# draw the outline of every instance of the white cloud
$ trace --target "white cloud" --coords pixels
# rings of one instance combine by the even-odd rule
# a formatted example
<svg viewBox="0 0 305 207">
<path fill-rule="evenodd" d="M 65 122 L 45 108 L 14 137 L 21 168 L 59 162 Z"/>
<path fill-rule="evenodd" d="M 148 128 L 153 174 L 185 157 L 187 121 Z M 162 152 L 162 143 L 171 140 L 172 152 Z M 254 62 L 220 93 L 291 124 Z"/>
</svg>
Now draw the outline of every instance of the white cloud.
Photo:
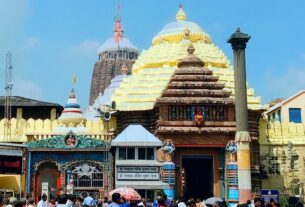
<svg viewBox="0 0 305 207">
<path fill-rule="evenodd" d="M 13 88 L 12 95 L 17 96 L 22 96 L 28 98 L 41 100 L 43 96 L 43 93 L 41 88 L 32 81 L 30 80 L 15 80 L 14 83 Z"/>
<path fill-rule="evenodd" d="M 96 52 L 101 43 L 99 41 L 87 39 L 82 42 L 79 43 L 75 45 L 71 45 L 67 50 L 67 53 L 72 56 L 91 56 L 95 54 L 96 54 Z"/>
</svg>

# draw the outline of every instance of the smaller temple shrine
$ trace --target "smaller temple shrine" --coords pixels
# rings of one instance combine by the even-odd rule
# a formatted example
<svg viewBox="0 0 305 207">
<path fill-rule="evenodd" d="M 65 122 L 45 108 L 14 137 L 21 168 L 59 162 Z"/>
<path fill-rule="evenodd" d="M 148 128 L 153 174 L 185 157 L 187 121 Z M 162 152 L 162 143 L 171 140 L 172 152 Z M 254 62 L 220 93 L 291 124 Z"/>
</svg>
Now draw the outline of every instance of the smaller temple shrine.
<svg viewBox="0 0 305 207">
<path fill-rule="evenodd" d="M 28 152 L 27 179 L 27 192 L 33 192 L 37 201 L 39 196 L 43 192 L 48 194 L 49 198 L 57 196 L 62 191 L 68 192 L 78 195 L 84 192 L 92 193 L 94 196 L 98 197 L 100 193 L 104 196 L 104 192 L 112 188 L 111 181 L 110 153 L 109 154 L 110 143 L 105 140 L 99 139 L 87 132 L 86 124 L 86 120 L 83 116 L 75 96 L 74 90 L 71 90 L 67 103 L 59 119 L 59 124 L 53 135 L 40 140 L 27 143 Z"/>
<path fill-rule="evenodd" d="M 162 190 L 168 188 L 168 184 L 166 182 L 162 182 L 161 174 L 163 163 L 157 161 L 157 149 L 162 147 L 162 142 L 141 125 L 130 125 L 125 129 L 112 141 L 111 145 L 115 150 L 115 188 L 127 186 L 133 188 L 148 202 L 152 202 L 156 199 L 158 190 Z"/>
<path fill-rule="evenodd" d="M 212 71 L 206 68 L 204 62 L 194 54 L 195 48 L 191 45 L 187 48 L 188 55 L 177 62 L 178 67 L 175 71 L 161 97 L 157 99 L 156 107 L 159 109 L 159 116 L 158 125 L 156 131 L 157 136 L 163 141 L 170 140 L 175 147 L 174 159 L 168 159 L 177 165 L 176 177 L 176 191 L 178 195 L 201 197 L 207 198 L 213 196 L 224 197 L 224 178 L 223 171 L 225 163 L 225 147 L 229 140 L 233 140 L 235 131 L 234 106 L 234 99 L 230 98 L 231 94 L 218 80 L 218 77 L 214 76 Z"/>
</svg>

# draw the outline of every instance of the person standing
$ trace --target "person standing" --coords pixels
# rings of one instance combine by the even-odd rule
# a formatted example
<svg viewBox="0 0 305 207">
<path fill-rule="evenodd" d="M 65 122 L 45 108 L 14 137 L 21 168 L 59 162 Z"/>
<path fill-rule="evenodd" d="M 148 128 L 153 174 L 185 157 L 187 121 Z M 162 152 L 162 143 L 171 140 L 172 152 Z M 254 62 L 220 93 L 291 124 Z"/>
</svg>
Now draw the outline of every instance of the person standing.
<svg viewBox="0 0 305 207">
<path fill-rule="evenodd" d="M 52 196 L 49 201 L 47 205 L 47 207 L 56 207 L 56 199 Z"/>
<path fill-rule="evenodd" d="M 130 207 L 130 205 L 123 196 L 121 199 L 120 207 Z"/>
<path fill-rule="evenodd" d="M 83 206 L 87 205 L 88 206 L 92 206 L 93 204 L 93 198 L 85 192 L 83 195 L 84 199 L 83 204 Z"/>
<path fill-rule="evenodd" d="M 66 205 L 68 198 L 67 194 L 63 194 L 59 196 L 58 199 L 58 203 L 57 207 L 66 207 Z"/>
<path fill-rule="evenodd" d="M 121 194 L 119 193 L 113 193 L 112 196 L 112 202 L 107 206 L 110 207 L 120 207 L 121 199 Z"/>
<path fill-rule="evenodd" d="M 257 207 L 262 207 L 262 202 L 260 198 L 255 198 L 254 201 L 254 206 Z"/>
<path fill-rule="evenodd" d="M 47 201 L 46 203 L 47 197 L 47 195 L 43 194 L 40 201 L 38 202 L 37 207 L 47 207 Z"/>
<path fill-rule="evenodd" d="M 105 207 L 108 207 L 108 197 L 104 197 L 103 201 L 103 205 L 101 206 Z"/>
<path fill-rule="evenodd" d="M 76 198 L 75 207 L 82 207 L 83 199 L 81 197 L 78 197 Z"/>
<path fill-rule="evenodd" d="M 34 199 L 33 198 L 29 198 L 27 201 L 27 207 L 34 207 Z"/>
<path fill-rule="evenodd" d="M 0 195 L 0 207 L 4 207 L 3 197 Z"/>
</svg>

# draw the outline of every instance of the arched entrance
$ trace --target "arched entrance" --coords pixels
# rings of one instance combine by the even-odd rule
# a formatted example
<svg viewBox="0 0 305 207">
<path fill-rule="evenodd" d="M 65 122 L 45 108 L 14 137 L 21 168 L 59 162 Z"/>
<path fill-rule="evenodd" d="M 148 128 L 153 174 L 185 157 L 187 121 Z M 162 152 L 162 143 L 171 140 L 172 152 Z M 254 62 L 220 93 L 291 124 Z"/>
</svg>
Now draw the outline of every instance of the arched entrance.
<svg viewBox="0 0 305 207">
<path fill-rule="evenodd" d="M 42 188 L 42 183 L 48 183 L 49 195 L 51 197 L 56 197 L 59 191 L 60 186 L 59 173 L 58 167 L 55 162 L 49 161 L 48 161 L 41 163 L 38 167 L 37 172 L 36 170 L 35 185 L 35 198 L 37 202 L 41 194 Z"/>
</svg>

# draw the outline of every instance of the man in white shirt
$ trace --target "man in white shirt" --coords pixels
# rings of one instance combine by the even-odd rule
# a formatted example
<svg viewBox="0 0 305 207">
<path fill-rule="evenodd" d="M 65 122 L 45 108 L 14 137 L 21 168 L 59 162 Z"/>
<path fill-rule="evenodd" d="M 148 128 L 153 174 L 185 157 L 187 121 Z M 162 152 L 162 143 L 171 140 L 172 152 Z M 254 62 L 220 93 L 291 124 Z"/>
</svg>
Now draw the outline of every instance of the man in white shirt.
<svg viewBox="0 0 305 207">
<path fill-rule="evenodd" d="M 47 195 L 43 194 L 40 201 L 38 202 L 37 207 L 47 207 L 47 201 L 46 203 L 47 197 Z"/>
</svg>

